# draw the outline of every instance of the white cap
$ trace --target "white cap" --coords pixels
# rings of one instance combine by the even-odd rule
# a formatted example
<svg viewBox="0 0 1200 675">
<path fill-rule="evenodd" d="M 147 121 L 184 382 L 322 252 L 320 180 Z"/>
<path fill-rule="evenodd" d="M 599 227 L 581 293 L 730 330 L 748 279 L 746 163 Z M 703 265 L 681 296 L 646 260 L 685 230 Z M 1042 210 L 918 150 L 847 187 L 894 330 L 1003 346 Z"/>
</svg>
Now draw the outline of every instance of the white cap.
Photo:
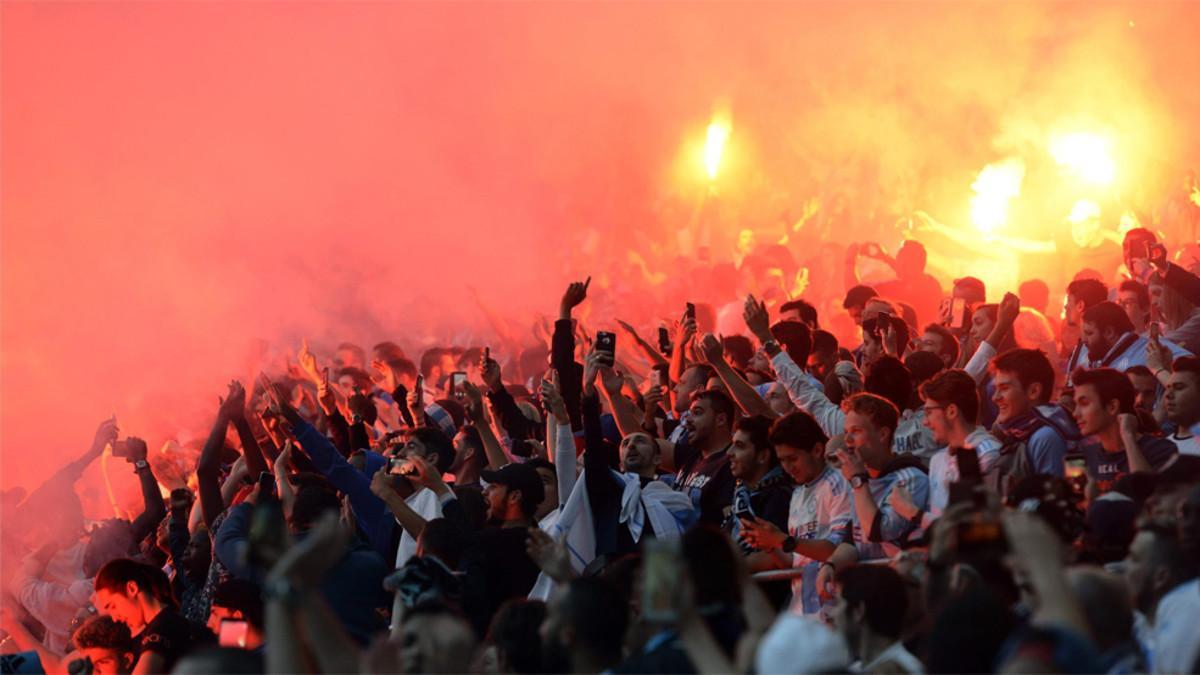
<svg viewBox="0 0 1200 675">
<path fill-rule="evenodd" d="M 851 662 L 850 653 L 842 637 L 818 620 L 790 612 L 783 612 L 760 642 L 756 657 L 756 669 L 758 673 L 814 673 L 845 672 Z"/>
</svg>

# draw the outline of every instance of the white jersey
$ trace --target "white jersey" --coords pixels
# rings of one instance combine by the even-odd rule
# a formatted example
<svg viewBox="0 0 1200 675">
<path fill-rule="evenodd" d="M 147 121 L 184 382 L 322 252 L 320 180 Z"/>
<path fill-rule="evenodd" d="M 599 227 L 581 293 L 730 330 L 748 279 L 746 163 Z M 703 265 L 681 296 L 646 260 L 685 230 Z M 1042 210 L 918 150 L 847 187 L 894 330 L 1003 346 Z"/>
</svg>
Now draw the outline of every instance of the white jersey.
<svg viewBox="0 0 1200 675">
<path fill-rule="evenodd" d="M 849 484 L 839 471 L 828 465 L 814 481 L 794 487 L 789 507 L 788 532 L 798 541 L 826 540 L 836 545 L 847 540 L 851 520 L 852 492 Z M 804 574 L 793 579 L 792 583 L 794 607 L 806 614 L 818 614 L 821 608 L 816 586 L 816 575 L 820 562 L 796 553 L 792 555 L 794 568 L 804 568 Z"/>
<path fill-rule="evenodd" d="M 939 517 L 947 506 L 949 495 L 949 485 L 960 478 L 956 459 L 951 457 L 948 447 L 939 450 L 930 460 L 929 469 L 930 490 L 929 513 Z M 1001 442 L 980 425 L 966 439 L 965 446 L 977 450 L 981 472 L 985 473 L 998 461 Z"/>
<path fill-rule="evenodd" d="M 1168 438 L 1176 447 L 1179 454 L 1184 455 L 1200 456 L 1200 436 L 1192 435 L 1186 438 L 1180 438 L 1178 430 Z"/>
</svg>

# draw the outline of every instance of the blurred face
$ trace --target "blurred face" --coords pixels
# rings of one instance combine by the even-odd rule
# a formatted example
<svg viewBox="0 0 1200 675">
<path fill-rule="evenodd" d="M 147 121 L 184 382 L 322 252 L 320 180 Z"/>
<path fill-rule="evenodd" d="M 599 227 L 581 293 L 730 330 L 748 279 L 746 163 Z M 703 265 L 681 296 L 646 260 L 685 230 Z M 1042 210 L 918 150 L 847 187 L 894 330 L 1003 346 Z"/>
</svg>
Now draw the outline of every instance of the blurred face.
<svg viewBox="0 0 1200 675">
<path fill-rule="evenodd" d="M 1106 405 L 1101 399 L 1095 387 L 1089 384 L 1075 387 L 1075 409 L 1073 415 L 1082 435 L 1089 436 L 1105 431 L 1115 422 L 1118 404 L 1114 401 Z"/>
<path fill-rule="evenodd" d="M 1131 593 L 1131 599 L 1135 608 L 1149 615 L 1155 608 L 1159 595 L 1155 578 L 1152 556 L 1155 534 L 1142 531 L 1136 534 L 1130 546 L 1124 565 L 1124 574 Z"/>
<path fill-rule="evenodd" d="M 845 417 L 845 434 L 844 438 L 847 450 L 857 454 L 867 466 L 877 469 L 885 465 L 891 457 L 891 433 L 888 429 L 876 426 L 869 417 L 854 411 L 848 411 Z"/>
<path fill-rule="evenodd" d="M 690 417 L 687 423 L 689 443 L 694 447 L 700 446 L 712 437 L 717 428 L 718 423 L 725 424 L 724 416 L 718 420 L 710 402 L 699 398 L 690 407 Z"/>
<path fill-rule="evenodd" d="M 863 337 L 862 352 L 865 364 L 871 364 L 884 354 L 883 345 L 880 339 L 877 339 L 877 334 L 864 332 Z"/>
<path fill-rule="evenodd" d="M 569 593 L 558 593 L 547 605 L 545 618 L 539 628 L 543 652 L 543 662 L 546 672 L 571 672 L 572 668 L 571 649 L 566 639 L 567 629 L 567 623 L 563 606 L 564 602 L 568 600 Z"/>
<path fill-rule="evenodd" d="M 854 645 L 858 644 L 861 631 L 854 612 L 842 596 L 840 585 L 836 593 L 836 597 L 831 612 L 831 616 L 834 627 L 845 639 L 848 645 Z"/>
<path fill-rule="evenodd" d="M 856 325 L 861 326 L 863 321 L 864 306 L 860 305 L 856 305 L 846 309 L 848 313 Z"/>
<path fill-rule="evenodd" d="M 69 657 L 68 662 L 85 658 L 90 659 L 92 664 L 92 674 L 97 675 L 116 675 L 129 672 L 132 661 L 132 654 L 122 654 L 116 650 L 99 647 L 78 649 Z"/>
<path fill-rule="evenodd" d="M 811 373 L 819 379 L 824 380 L 834 369 L 838 360 L 838 354 L 834 351 L 814 351 L 809 354 L 808 367 Z"/>
<path fill-rule="evenodd" d="M 490 483 L 483 489 L 483 495 L 487 506 L 486 513 L 487 520 L 492 521 L 502 521 L 508 512 L 509 490 L 507 486 L 497 483 Z"/>
<path fill-rule="evenodd" d="M 559 500 L 558 485 L 555 473 L 548 469 L 540 466 L 536 470 L 542 482 L 545 496 L 536 513 L 536 517 L 539 519 L 558 507 Z"/>
<path fill-rule="evenodd" d="M 183 567 L 191 581 L 203 581 L 207 574 L 211 558 L 211 539 L 206 531 L 197 531 L 191 538 L 184 552 L 182 560 Z"/>
<path fill-rule="evenodd" d="M 1165 302 L 1165 288 L 1160 281 L 1156 283 L 1158 276 L 1152 276 L 1148 288 L 1151 307 L 1153 315 L 1161 319 L 1165 316 L 1164 312 Z"/>
<path fill-rule="evenodd" d="M 1077 326 L 1082 322 L 1083 303 L 1076 298 L 1073 294 L 1068 293 L 1065 301 L 1063 317 L 1068 324 L 1073 326 Z"/>
<path fill-rule="evenodd" d="M 472 457 L 475 451 L 475 447 L 471 443 L 470 438 L 465 432 L 459 431 L 455 436 L 453 440 L 455 451 L 455 458 L 452 464 L 450 472 L 457 475 Z"/>
<path fill-rule="evenodd" d="M 932 332 L 926 332 L 921 335 L 917 341 L 917 346 L 920 351 L 925 351 L 939 355 L 946 363 L 946 358 L 942 355 L 946 347 L 943 336 Z"/>
<path fill-rule="evenodd" d="M 1135 404 L 1135 408 L 1143 410 L 1147 412 L 1152 412 L 1157 400 L 1157 388 L 1158 382 L 1154 377 L 1150 375 L 1127 373 L 1127 376 L 1134 387 L 1136 393 Z"/>
<path fill-rule="evenodd" d="M 1180 371 L 1172 374 L 1165 396 L 1165 410 L 1168 419 L 1182 426 L 1190 426 L 1200 422 L 1200 378 L 1190 372 Z"/>
<path fill-rule="evenodd" d="M 1082 325 L 1081 337 L 1087 349 L 1090 357 L 1096 359 L 1102 358 L 1111 348 L 1116 339 L 1111 328 L 1103 329 L 1094 322 L 1085 321 Z"/>
<path fill-rule="evenodd" d="M 700 376 L 700 370 L 693 368 L 686 370 L 675 387 L 675 401 L 674 405 L 676 413 L 681 413 L 689 409 L 693 394 L 701 390 L 706 383 Z"/>
<path fill-rule="evenodd" d="M 366 364 L 364 364 L 355 351 L 348 349 L 339 349 L 335 354 L 335 364 L 339 367 L 349 367 L 364 368 Z"/>
<path fill-rule="evenodd" d="M 352 397 L 355 393 L 355 381 L 353 377 L 349 375 L 342 375 L 337 380 L 337 385 L 345 397 Z"/>
<path fill-rule="evenodd" d="M 997 421 L 1002 423 L 1010 420 L 1029 411 L 1035 407 L 1036 402 L 1032 395 L 1035 388 L 1041 389 L 1039 385 L 1032 385 L 1028 390 L 1023 386 L 1015 373 L 1006 371 L 996 371 L 993 378 L 994 390 L 992 400 L 996 404 L 998 411 Z"/>
<path fill-rule="evenodd" d="M 624 471 L 628 472 L 637 473 L 647 470 L 652 470 L 658 465 L 658 445 L 648 434 L 638 432 L 628 435 L 622 439 L 620 446 L 621 460 Z"/>
<path fill-rule="evenodd" d="M 781 416 L 785 415 L 795 410 L 795 406 L 790 399 L 783 385 L 778 382 L 773 382 L 767 391 L 765 399 L 771 410 Z"/>
<path fill-rule="evenodd" d="M 824 453 L 825 449 L 822 444 L 806 450 L 783 444 L 775 445 L 776 454 L 783 469 L 797 484 L 802 485 L 810 482 L 819 477 L 825 466 Z"/>
<path fill-rule="evenodd" d="M 981 344 L 989 336 L 995 325 L 995 321 L 988 312 L 979 311 L 972 314 L 969 332 L 970 337 L 975 344 Z"/>
<path fill-rule="evenodd" d="M 759 348 L 752 357 L 749 363 L 749 368 L 768 373 L 772 372 L 771 364 L 769 359 L 763 351 Z"/>
<path fill-rule="evenodd" d="M 769 451 L 764 448 L 761 452 L 754 446 L 750 433 L 741 430 L 734 432 L 729 450 L 731 472 L 736 479 L 747 481 L 754 481 L 766 472 L 769 461 Z"/>
<path fill-rule="evenodd" d="M 1119 291 L 1118 296 L 1118 303 L 1122 308 L 1133 324 L 1137 332 L 1141 332 L 1145 327 L 1148 320 L 1148 309 L 1140 306 L 1136 292 L 1131 291 Z"/>
<path fill-rule="evenodd" d="M 97 590 L 94 597 L 93 603 L 100 615 L 109 617 L 118 622 L 124 623 L 135 636 L 145 625 L 144 611 L 137 599 L 140 592 L 135 584 L 129 583 L 126 590 L 132 597 L 107 590 Z"/>
</svg>

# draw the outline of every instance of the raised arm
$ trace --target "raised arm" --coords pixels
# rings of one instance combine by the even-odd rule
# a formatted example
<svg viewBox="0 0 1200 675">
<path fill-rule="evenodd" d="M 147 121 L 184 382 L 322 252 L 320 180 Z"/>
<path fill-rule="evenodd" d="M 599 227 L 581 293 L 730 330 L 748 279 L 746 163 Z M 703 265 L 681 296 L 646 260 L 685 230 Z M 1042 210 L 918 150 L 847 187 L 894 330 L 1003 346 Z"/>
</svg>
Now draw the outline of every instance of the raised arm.
<svg viewBox="0 0 1200 675">
<path fill-rule="evenodd" d="M 585 282 L 572 282 L 565 291 L 560 302 L 559 317 L 554 326 L 551 355 L 551 366 L 559 372 L 561 393 L 572 421 L 572 428 L 577 430 L 582 429 L 580 414 L 581 381 L 582 371 L 574 359 L 575 341 L 571 316 L 573 309 L 586 299 L 591 280 L 589 276 Z"/>
<path fill-rule="evenodd" d="M 227 409 L 223 399 L 212 428 L 199 457 L 196 471 L 201 508 L 205 524 L 212 531 L 215 520 L 226 508 L 221 495 L 220 475 L 220 456 L 225 444 L 225 438 L 228 425 Z"/>
<path fill-rule="evenodd" d="M 258 443 L 247 421 L 246 414 L 246 391 L 240 382 L 234 381 L 230 387 L 229 396 L 224 405 L 227 411 L 227 417 L 236 430 L 241 443 L 248 470 L 253 476 L 269 470 L 266 460 Z"/>
<path fill-rule="evenodd" d="M 992 358 L 996 356 L 999 348 L 1012 330 L 1020 309 L 1019 298 L 1011 293 L 1006 293 L 998 309 L 996 321 L 992 331 L 964 366 L 964 370 L 978 383 L 982 383 L 988 372 L 988 365 Z"/>
<path fill-rule="evenodd" d="M 664 355 L 660 353 L 657 347 L 644 340 L 637 332 L 632 325 L 622 320 L 616 319 L 618 324 L 632 340 L 638 351 L 653 365 L 669 365 L 669 361 Z"/>
<path fill-rule="evenodd" d="M 698 350 L 707 363 L 714 369 L 728 390 L 735 403 L 749 416 L 758 415 L 774 418 L 778 416 L 753 386 L 724 359 L 723 347 L 720 341 L 712 334 L 704 334 L 698 344 Z"/>
<path fill-rule="evenodd" d="M 129 452 L 128 461 L 135 466 L 141 489 L 144 507 L 142 513 L 134 519 L 132 525 L 134 541 L 139 542 L 147 535 L 153 532 L 166 515 L 166 507 L 157 481 L 147 460 L 147 445 L 141 438 L 129 437 L 126 441 Z"/>
<path fill-rule="evenodd" d="M 642 425 L 642 419 L 635 404 L 623 394 L 622 389 L 625 378 L 611 368 L 598 369 L 598 364 L 594 364 L 594 353 L 588 356 L 589 368 L 597 368 L 600 374 L 603 391 L 618 428 L 622 436 L 645 431 Z"/>
<path fill-rule="evenodd" d="M 530 423 L 521 411 L 512 396 L 505 388 L 503 383 L 500 364 L 496 360 L 491 358 L 489 349 L 485 349 L 480 365 L 482 377 L 488 388 L 487 396 L 498 419 L 499 424 L 507 431 L 509 439 L 526 439 L 532 436 Z"/>
<path fill-rule="evenodd" d="M 488 462 L 488 468 L 494 471 L 509 463 L 509 459 L 490 422 L 488 414 L 482 399 L 482 393 L 473 383 L 464 382 L 465 401 L 468 415 L 479 432 Z"/>
<path fill-rule="evenodd" d="M 577 477 L 577 459 L 576 448 L 568 414 L 565 405 L 559 392 L 557 371 L 551 370 L 548 378 L 543 379 L 541 389 L 542 398 L 547 409 L 547 435 L 548 455 L 554 464 L 557 478 L 560 507 L 565 505 L 575 485 Z"/>
</svg>

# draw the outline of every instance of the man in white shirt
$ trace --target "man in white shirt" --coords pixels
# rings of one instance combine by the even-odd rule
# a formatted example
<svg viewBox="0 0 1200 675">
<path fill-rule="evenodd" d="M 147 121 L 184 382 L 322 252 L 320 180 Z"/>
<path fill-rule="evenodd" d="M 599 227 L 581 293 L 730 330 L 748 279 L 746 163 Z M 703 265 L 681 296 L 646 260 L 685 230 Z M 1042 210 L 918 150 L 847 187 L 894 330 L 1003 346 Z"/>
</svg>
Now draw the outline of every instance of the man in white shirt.
<svg viewBox="0 0 1200 675">
<path fill-rule="evenodd" d="M 1139 626 L 1138 637 L 1153 673 L 1191 672 L 1200 654 L 1200 581 L 1175 528 L 1151 523 L 1142 525 L 1131 544 L 1125 563 L 1126 576 L 1135 606 L 1147 623 Z"/>
<path fill-rule="evenodd" d="M 1175 360 L 1164 398 L 1164 409 L 1168 420 L 1178 425 L 1175 431 L 1169 438 L 1176 446 L 1180 455 L 1200 456 L 1200 438 L 1191 430 L 1200 424 L 1200 357 L 1182 357 Z"/>
<path fill-rule="evenodd" d="M 908 595 L 903 580 L 897 572 L 889 567 L 880 565 L 860 565 L 840 571 L 837 576 L 837 596 L 833 612 L 834 627 L 843 635 L 855 661 L 850 666 L 850 672 L 924 673 L 924 665 L 905 648 L 901 639 L 908 603 Z"/>
<path fill-rule="evenodd" d="M 996 464 L 1001 446 L 1000 442 L 978 423 L 979 399 L 978 390 L 972 377 L 962 370 L 955 369 L 941 372 L 922 385 L 919 392 L 924 400 L 925 424 L 931 429 L 938 444 L 944 446 L 930 458 L 930 488 L 929 513 L 936 517 L 946 508 L 949 495 L 949 485 L 960 478 L 956 457 L 950 453 L 950 448 L 973 448 L 978 454 L 981 473 L 986 473 Z"/>
<path fill-rule="evenodd" d="M 1146 345 L 1150 338 L 1139 335 L 1123 309 L 1115 303 L 1107 301 L 1094 305 L 1083 313 L 1082 334 L 1082 345 L 1075 359 L 1075 365 L 1089 368 L 1110 367 L 1123 372 L 1136 365 L 1146 365 Z M 1169 341 L 1160 339 L 1160 343 L 1169 350 L 1173 358 L 1191 355 L 1187 350 Z"/>
</svg>

